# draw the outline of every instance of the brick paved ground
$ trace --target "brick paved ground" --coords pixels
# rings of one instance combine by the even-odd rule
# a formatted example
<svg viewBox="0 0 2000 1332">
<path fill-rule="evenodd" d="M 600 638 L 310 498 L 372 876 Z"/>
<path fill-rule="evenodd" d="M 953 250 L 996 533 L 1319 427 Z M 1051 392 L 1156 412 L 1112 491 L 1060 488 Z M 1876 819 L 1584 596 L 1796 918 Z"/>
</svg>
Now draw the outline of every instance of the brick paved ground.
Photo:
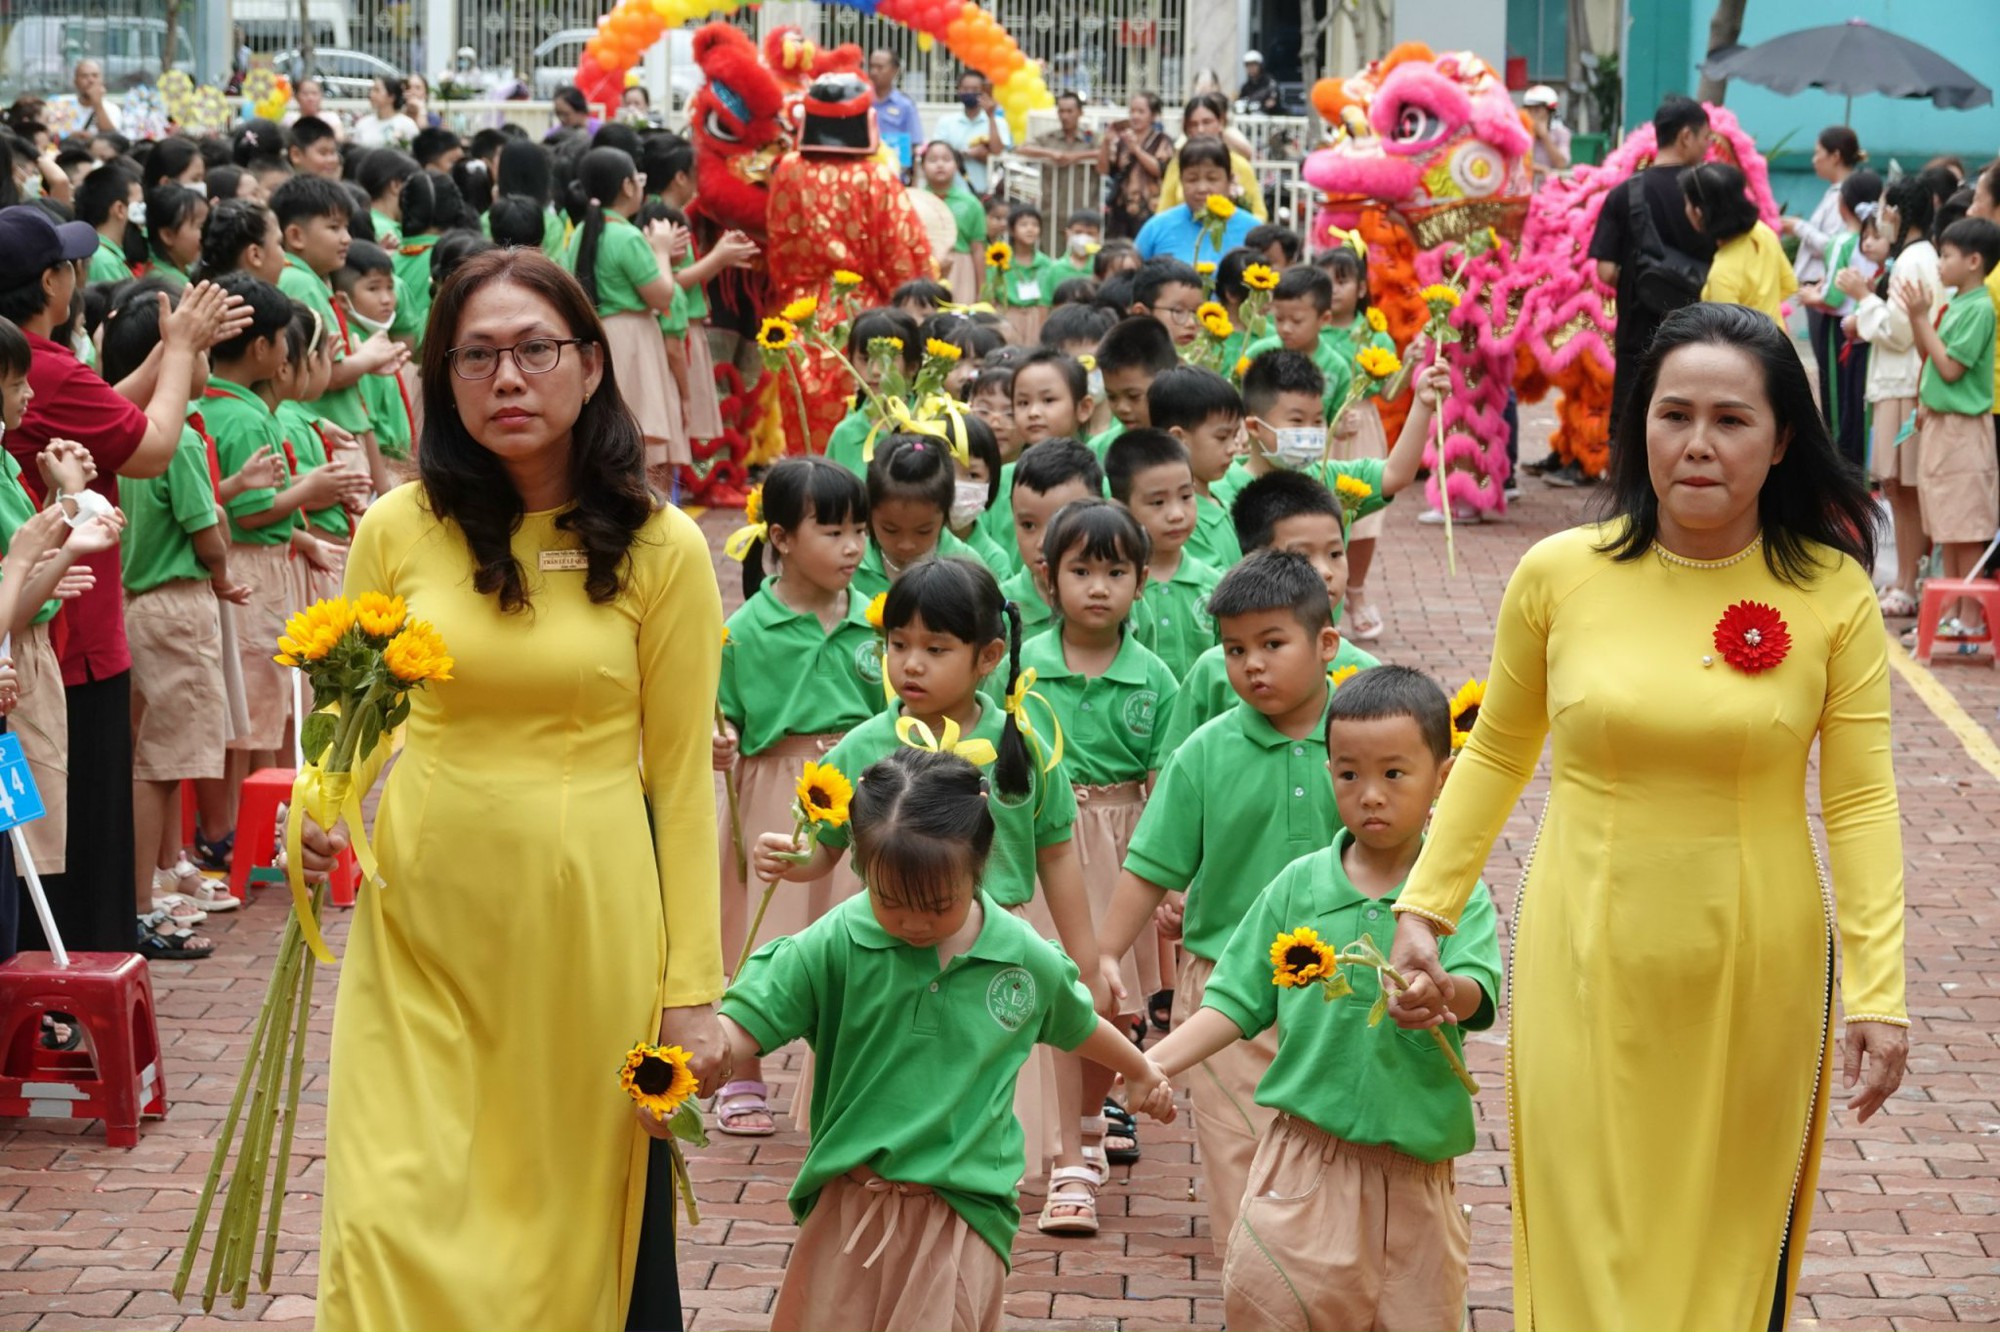
<svg viewBox="0 0 2000 1332">
<path fill-rule="evenodd" d="M 2000 844 L 2000 783 L 1970 760 L 1961 744 L 1899 680 L 1895 697 L 1898 776 L 1906 820 L 1913 1059 L 1908 1085 L 1884 1116 L 1862 1129 L 1837 1113 L 1829 1135 L 1814 1234 L 1795 1317 L 1802 1326 L 1919 1328 L 1938 1323 L 2000 1325 L 2000 997 L 2000 902 L 1993 849 Z M 215 960 L 155 968 L 172 1117 L 147 1127 L 136 1151 L 109 1150 L 92 1124 L 0 1120 L 0 1328 L 208 1327 L 196 1304 L 175 1306 L 166 1291 L 270 964 L 283 907 L 269 896 L 235 919 L 211 920 L 222 946 Z M 1017 1243 L 1007 1305 L 1014 1326 L 1146 1329 L 1220 1325 L 1219 1275 L 1201 1205 L 1188 1199 L 1194 1169 L 1186 1120 L 1168 1129 L 1144 1126 L 1145 1162 L 1114 1180 L 1099 1200 L 1104 1232 L 1093 1241 L 1050 1241 L 1027 1229 Z M 1491 623 L 1507 572 L 1530 541 L 1573 520 L 1587 497 L 1529 483 L 1525 500 L 1504 523 L 1459 532 L 1460 576 L 1446 577 L 1439 534 L 1415 526 L 1415 505 L 1394 505 L 1378 568 L 1393 622 L 1381 656 L 1430 668 L 1451 685 L 1486 669 Z M 682 1270 L 691 1329 L 763 1328 L 792 1234 L 783 1199 L 804 1147 L 789 1131 L 755 1145 L 723 1139 L 695 1163 L 704 1223 L 684 1239 Z M 1471 1065 L 1484 1084 L 1481 1149 L 1461 1165 L 1460 1196 L 1474 1208 L 1472 1299 L 1477 1329 L 1511 1326 L 1500 1029 L 1472 1041 Z M 309 1326 L 315 1277 L 324 1062 L 313 1064 L 276 1280 L 232 1319 Z M 1542 793 L 1538 782 L 1496 848 L 1487 873 L 1506 918 Z M 1936 674 L 1990 734 L 2000 705 L 2000 672 L 1941 664 Z M 324 1061 L 329 996 L 322 990 L 313 1059 Z M 781 1109 L 789 1106 L 793 1059 L 774 1069 Z M 1530 438 L 1548 429 L 1546 412 L 1529 413 Z M 719 542 L 730 514 L 704 520 Z M 733 605 L 735 567 L 723 571 Z"/>
</svg>

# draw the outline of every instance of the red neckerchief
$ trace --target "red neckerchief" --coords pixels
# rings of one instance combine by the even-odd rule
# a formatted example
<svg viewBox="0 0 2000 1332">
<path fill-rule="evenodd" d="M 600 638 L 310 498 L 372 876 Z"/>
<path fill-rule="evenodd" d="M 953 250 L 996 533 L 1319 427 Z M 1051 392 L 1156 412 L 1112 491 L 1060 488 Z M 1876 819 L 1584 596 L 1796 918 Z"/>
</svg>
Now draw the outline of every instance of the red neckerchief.
<svg viewBox="0 0 2000 1332">
<path fill-rule="evenodd" d="M 194 429 L 203 442 L 208 470 L 212 485 L 214 498 L 220 503 L 220 490 L 222 475 L 220 471 L 219 456 L 215 442 L 205 427 L 205 422 L 199 412 L 189 412 L 187 419 L 189 426 Z"/>
</svg>

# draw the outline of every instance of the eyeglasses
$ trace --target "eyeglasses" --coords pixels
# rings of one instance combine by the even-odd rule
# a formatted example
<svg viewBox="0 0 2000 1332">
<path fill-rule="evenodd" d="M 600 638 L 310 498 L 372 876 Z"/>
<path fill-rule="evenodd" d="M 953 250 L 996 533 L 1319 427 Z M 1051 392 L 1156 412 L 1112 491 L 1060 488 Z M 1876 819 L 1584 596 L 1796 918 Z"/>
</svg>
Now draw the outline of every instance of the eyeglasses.
<svg viewBox="0 0 2000 1332">
<path fill-rule="evenodd" d="M 564 346 L 587 344 L 589 340 L 576 338 L 533 338 L 505 348 L 473 345 L 450 349 L 447 355 L 455 377 L 470 381 L 483 381 L 496 375 L 502 355 L 511 355 L 518 370 L 525 374 L 543 374 L 556 369 Z"/>
<path fill-rule="evenodd" d="M 1196 310 L 1158 305 L 1151 307 L 1151 311 L 1156 317 L 1182 324 L 1192 323 L 1196 315 Z"/>
</svg>

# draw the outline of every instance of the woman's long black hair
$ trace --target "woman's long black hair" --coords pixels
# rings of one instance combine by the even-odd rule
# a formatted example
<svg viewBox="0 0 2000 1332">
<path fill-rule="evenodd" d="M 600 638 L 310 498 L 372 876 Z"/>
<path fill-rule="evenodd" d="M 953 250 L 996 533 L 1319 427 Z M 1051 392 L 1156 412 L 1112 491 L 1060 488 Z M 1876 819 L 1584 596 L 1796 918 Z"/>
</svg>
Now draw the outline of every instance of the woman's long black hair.
<svg viewBox="0 0 2000 1332">
<path fill-rule="evenodd" d="M 892 585 L 885 599 L 883 622 L 885 632 L 896 632 L 919 618 L 929 632 L 950 634 L 971 645 L 975 653 L 998 639 L 1008 646 L 1006 693 L 1011 695 L 1020 674 L 1021 618 L 1017 605 L 1005 599 L 992 573 L 976 561 L 952 557 L 917 562 Z M 1034 762 L 1014 716 L 1006 716 L 993 774 L 996 791 L 1009 800 L 1022 799 L 1032 791 Z"/>
<path fill-rule="evenodd" d="M 593 148 L 583 156 L 571 186 L 570 213 L 579 223 L 575 254 L 575 274 L 594 308 L 599 300 L 595 268 L 597 253 L 606 221 L 606 212 L 622 190 L 626 181 L 637 176 L 637 168 L 630 154 L 615 148 Z"/>
<path fill-rule="evenodd" d="M 1746 177 L 1740 169 L 1726 162 L 1705 162 L 1681 171 L 1678 181 L 1684 197 L 1693 203 L 1700 213 L 1702 231 L 1718 245 L 1749 232 L 1759 220 L 1756 204 L 1749 196 Z"/>
<path fill-rule="evenodd" d="M 572 276 L 536 250 L 495 249 L 466 261 L 438 291 L 423 347 L 422 379 L 425 408 L 419 454 L 420 476 L 431 512 L 459 524 L 475 559 L 474 586 L 480 593 L 497 596 L 504 612 L 518 612 L 530 606 L 525 574 L 510 545 L 526 510 L 499 459 L 470 434 L 457 413 L 450 357 L 466 303 L 478 288 L 494 282 L 514 282 L 550 302 L 573 337 L 588 343 L 602 362 L 602 377 L 597 389 L 582 405 L 573 430 L 569 466 L 572 506 L 555 520 L 558 527 L 576 535 L 587 556 L 586 590 L 593 603 L 612 603 L 624 591 L 632 545 L 656 506 L 645 479 L 642 434 L 618 391 L 601 321 Z M 582 347 L 564 348 L 564 357 L 585 354 Z"/>
<path fill-rule="evenodd" d="M 807 518 L 828 525 L 856 522 L 866 524 L 869 510 L 867 492 L 860 478 L 843 466 L 819 455 L 788 456 L 771 467 L 761 487 L 762 518 L 769 526 L 795 533 Z M 766 578 L 764 564 L 765 540 L 753 541 L 743 560 L 742 589 L 746 600 L 757 592 Z"/>
<path fill-rule="evenodd" d="M 1609 518 L 1625 520 L 1602 549 L 1621 561 L 1639 560 L 1651 549 L 1659 531 L 1659 501 L 1653 485 L 1645 441 L 1650 409 L 1664 359 L 1685 346 L 1708 344 L 1738 349 L 1758 361 L 1779 437 L 1790 439 L 1783 459 L 1770 470 L 1757 500 L 1766 564 L 1776 577 L 1801 587 L 1832 565 L 1814 546 L 1827 547 L 1852 557 L 1867 571 L 1874 567 L 1879 517 L 1861 473 L 1839 454 L 1820 414 L 1813 389 L 1788 335 L 1763 313 L 1731 304 L 1697 303 L 1670 314 L 1655 335 L 1615 430 L 1606 503 Z"/>
</svg>

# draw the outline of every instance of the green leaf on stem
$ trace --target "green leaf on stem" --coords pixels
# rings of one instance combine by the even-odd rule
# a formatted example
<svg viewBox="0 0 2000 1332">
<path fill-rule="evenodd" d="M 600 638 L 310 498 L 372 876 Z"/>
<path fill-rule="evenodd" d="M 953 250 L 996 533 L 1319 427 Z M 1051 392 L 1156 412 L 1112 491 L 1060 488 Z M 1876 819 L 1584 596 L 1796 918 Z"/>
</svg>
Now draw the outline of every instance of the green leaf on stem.
<svg viewBox="0 0 2000 1332">
<path fill-rule="evenodd" d="M 311 763 L 319 763 L 333 742 L 338 720 L 331 712 L 315 711 L 308 715 L 300 731 L 301 748 L 307 761 Z"/>
<path fill-rule="evenodd" d="M 668 1120 L 668 1128 L 676 1138 L 696 1147 L 706 1147 L 710 1144 L 700 1112 L 694 1101 L 690 1100 L 683 1103 Z"/>
<path fill-rule="evenodd" d="M 1379 1025 L 1386 1015 L 1388 997 L 1386 992 L 1380 995 L 1370 1009 L 1367 1022 L 1369 1027 L 1373 1028 Z"/>
</svg>

